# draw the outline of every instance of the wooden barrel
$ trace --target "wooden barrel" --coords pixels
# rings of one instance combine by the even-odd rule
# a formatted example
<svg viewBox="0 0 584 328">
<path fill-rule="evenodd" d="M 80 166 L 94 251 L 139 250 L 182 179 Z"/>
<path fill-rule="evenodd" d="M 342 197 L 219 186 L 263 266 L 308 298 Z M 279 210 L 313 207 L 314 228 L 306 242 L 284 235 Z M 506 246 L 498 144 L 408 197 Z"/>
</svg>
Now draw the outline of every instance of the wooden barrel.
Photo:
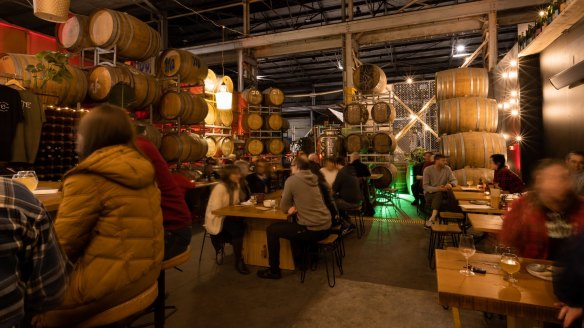
<svg viewBox="0 0 584 328">
<path fill-rule="evenodd" d="M 439 134 L 450 134 L 462 132 L 476 131 L 493 132 L 497 132 L 498 120 L 498 110 L 496 100 L 487 98 L 475 97 L 466 97 L 462 98 L 455 98 L 439 101 Z"/>
<path fill-rule="evenodd" d="M 206 93 L 214 93 L 217 86 L 217 77 L 215 73 L 210 69 L 209 68 L 207 72 L 207 76 L 204 80 L 204 89 Z"/>
<path fill-rule="evenodd" d="M 158 58 L 159 72 L 163 75 L 161 76 L 179 78 L 181 83 L 199 84 L 203 84 L 208 72 L 208 66 L 204 60 L 188 51 L 177 49 L 166 49 Z"/>
<path fill-rule="evenodd" d="M 217 146 L 216 140 L 212 137 L 206 137 L 204 138 L 207 143 L 208 149 L 206 156 L 207 157 L 217 157 L 221 154 L 218 153 L 219 149 Z"/>
<path fill-rule="evenodd" d="M 130 108 L 141 108 L 157 103 L 160 99 L 162 94 L 162 90 L 157 80 L 154 76 L 140 71 L 132 66 L 128 66 L 127 68 L 132 78 L 135 95 L 135 103 L 131 104 Z"/>
<path fill-rule="evenodd" d="M 388 188 L 396 181 L 397 177 L 397 168 L 393 164 L 389 163 L 382 165 L 377 165 L 371 169 L 371 174 L 382 174 L 382 177 L 380 179 L 372 180 L 373 184 L 374 184 L 375 188 L 380 189 Z"/>
<path fill-rule="evenodd" d="M 281 131 L 286 131 L 290 129 L 290 124 L 288 120 L 283 118 L 282 120 L 282 124 Z"/>
<path fill-rule="evenodd" d="M 56 39 L 58 46 L 70 52 L 78 52 L 82 49 L 92 47 L 94 46 L 89 35 L 89 17 L 82 15 L 72 15 L 65 23 L 57 24 L 56 27 Z"/>
<path fill-rule="evenodd" d="M 233 93 L 234 89 L 234 84 L 232 80 L 229 76 L 225 75 L 221 76 L 222 75 L 217 75 L 216 78 L 217 83 L 216 84 L 215 92 L 219 92 L 220 91 L 220 87 L 223 83 L 226 87 L 228 92 L 229 92 Z"/>
<path fill-rule="evenodd" d="M 369 140 L 366 135 L 359 134 L 357 133 L 352 133 L 354 134 L 349 134 L 345 139 L 345 147 L 348 153 L 359 152 L 357 153 L 366 152 L 369 148 Z"/>
<path fill-rule="evenodd" d="M 72 76 L 70 79 L 64 79 L 60 82 L 49 80 L 45 85 L 41 87 L 43 81 L 37 80 L 35 84 L 33 75 L 25 69 L 29 65 L 36 65 L 40 62 L 39 59 L 32 55 L 0 53 L 0 82 L 4 83 L 11 79 L 15 79 L 21 81 L 25 85 L 25 81 L 30 81 L 30 88 L 35 92 L 41 94 L 39 97 L 41 102 L 46 105 L 73 106 L 78 102 L 82 102 L 86 96 L 88 87 L 87 82 L 87 78 L 84 72 L 74 66 L 66 65 L 67 69 Z"/>
<path fill-rule="evenodd" d="M 259 130 L 262 128 L 263 124 L 263 119 L 261 115 L 257 113 L 249 113 L 243 115 L 243 124 L 242 124 L 245 131 L 255 130 Z"/>
<path fill-rule="evenodd" d="M 366 106 L 358 103 L 351 103 L 346 106 L 344 113 L 344 119 L 345 123 L 352 125 L 366 124 L 368 120 L 369 116 Z"/>
<path fill-rule="evenodd" d="M 282 128 L 283 120 L 280 114 L 273 113 L 265 117 L 264 118 L 264 129 L 267 130 L 279 131 Z"/>
<path fill-rule="evenodd" d="M 437 100 L 462 97 L 488 97 L 488 88 L 489 82 L 487 70 L 482 68 L 456 68 L 438 72 L 436 74 L 436 96 Z"/>
<path fill-rule="evenodd" d="M 159 105 L 159 112 L 162 118 L 171 120 L 175 119 L 183 114 L 187 108 L 191 106 L 192 100 L 188 92 L 182 92 L 178 93 L 174 91 L 168 91 L 163 95 Z"/>
<path fill-rule="evenodd" d="M 243 98 L 247 101 L 250 106 L 254 106 L 261 105 L 263 100 L 263 95 L 258 89 L 254 88 L 251 88 L 243 90 L 242 94 Z"/>
<path fill-rule="evenodd" d="M 396 116 L 396 112 L 395 108 L 386 102 L 377 102 L 372 106 L 371 113 L 371 119 L 375 122 L 379 124 L 391 124 L 395 120 Z"/>
<path fill-rule="evenodd" d="M 161 138 L 160 152 L 164 159 L 168 162 L 174 162 L 185 161 L 189 157 L 190 151 L 190 141 L 180 134 L 174 132 L 172 133 L 166 134 Z"/>
<path fill-rule="evenodd" d="M 206 157 L 208 150 L 208 145 L 206 140 L 200 136 L 193 133 L 185 132 L 180 134 L 183 139 L 187 139 L 190 144 L 190 149 L 188 157 L 187 156 L 186 161 L 192 162 L 197 161 Z"/>
<path fill-rule="evenodd" d="M 89 34 L 92 41 L 96 46 L 107 49 L 117 47 L 118 56 L 130 59 L 143 60 L 156 56 L 160 52 L 161 43 L 160 34 L 155 30 L 140 20 L 128 14 L 108 9 L 101 9 L 96 11 L 90 16 L 89 29 Z"/>
<path fill-rule="evenodd" d="M 361 93 L 368 94 L 378 94 L 386 92 L 387 80 L 386 76 L 384 72 L 379 66 L 371 64 L 364 64 L 356 69 L 353 75 L 353 82 L 355 86 Z"/>
<path fill-rule="evenodd" d="M 285 100 L 285 96 L 282 90 L 281 90 L 277 88 L 271 87 L 266 89 L 262 92 L 263 96 L 264 104 L 268 106 L 281 106 Z"/>
<path fill-rule="evenodd" d="M 233 112 L 230 110 L 217 110 L 219 120 L 217 125 L 221 125 L 227 127 L 231 127 L 233 122 Z"/>
<path fill-rule="evenodd" d="M 217 141 L 217 145 L 219 149 L 221 152 L 222 156 L 228 156 L 232 154 L 234 150 L 234 143 L 231 137 L 223 137 L 218 140 Z"/>
<path fill-rule="evenodd" d="M 97 66 L 92 69 L 89 78 L 89 87 L 88 94 L 91 99 L 98 101 L 103 101 L 107 100 L 108 96 L 115 85 L 119 83 L 123 83 L 133 87 L 133 77 L 125 65 L 120 65 L 115 67 L 107 66 Z"/>
<path fill-rule="evenodd" d="M 386 154 L 392 152 L 396 149 L 397 145 L 396 138 L 392 135 L 384 132 L 380 132 L 372 135 L 372 147 L 375 153 L 380 154 Z"/>
<path fill-rule="evenodd" d="M 218 112 L 213 103 L 207 101 L 208 108 L 208 112 L 207 115 L 204 120 L 205 124 L 210 125 L 214 125 L 216 121 L 218 116 Z"/>
<path fill-rule="evenodd" d="M 474 168 L 467 167 L 460 169 L 452 171 L 457 180 L 458 185 L 467 186 L 467 181 L 472 181 L 474 186 L 476 186 L 481 178 L 484 181 L 492 181 L 494 177 L 494 171 L 490 169 L 484 168 Z"/>
<path fill-rule="evenodd" d="M 265 143 L 265 148 L 270 154 L 275 155 L 279 155 L 283 153 L 285 149 L 285 144 L 282 139 L 276 138 L 272 138 L 274 139 L 268 139 Z"/>
<path fill-rule="evenodd" d="M 198 94 L 195 95 L 184 92 L 180 94 L 185 94 L 190 97 L 190 101 L 187 100 L 186 105 L 183 112 L 180 116 L 181 116 L 181 123 L 184 122 L 184 124 L 196 124 L 204 121 L 208 113 L 208 105 L 203 96 L 203 95 Z"/>
<path fill-rule="evenodd" d="M 506 143 L 504 139 L 500 134 L 484 132 L 466 132 L 442 136 L 440 142 L 441 153 L 448 157 L 449 166 L 454 170 L 461 169 L 467 166 L 480 168 L 488 167 L 490 154 L 506 154 Z"/>
<path fill-rule="evenodd" d="M 260 139 L 251 138 L 246 141 L 246 143 L 245 148 L 248 153 L 254 156 L 261 155 L 264 150 L 264 145 Z"/>
</svg>

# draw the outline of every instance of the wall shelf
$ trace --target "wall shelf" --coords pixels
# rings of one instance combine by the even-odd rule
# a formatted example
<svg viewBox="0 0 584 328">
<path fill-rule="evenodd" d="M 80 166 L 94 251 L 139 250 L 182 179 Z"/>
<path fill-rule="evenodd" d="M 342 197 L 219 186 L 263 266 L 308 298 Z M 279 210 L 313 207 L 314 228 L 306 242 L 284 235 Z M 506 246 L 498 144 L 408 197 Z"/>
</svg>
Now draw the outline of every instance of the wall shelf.
<svg viewBox="0 0 584 328">
<path fill-rule="evenodd" d="M 584 18 L 584 0 L 573 0 L 560 15 L 547 26 L 543 30 L 532 42 L 519 52 L 518 56 L 522 57 L 539 53 L 544 50 L 559 37 L 563 34 L 564 31 L 570 28 L 583 18 Z"/>
</svg>

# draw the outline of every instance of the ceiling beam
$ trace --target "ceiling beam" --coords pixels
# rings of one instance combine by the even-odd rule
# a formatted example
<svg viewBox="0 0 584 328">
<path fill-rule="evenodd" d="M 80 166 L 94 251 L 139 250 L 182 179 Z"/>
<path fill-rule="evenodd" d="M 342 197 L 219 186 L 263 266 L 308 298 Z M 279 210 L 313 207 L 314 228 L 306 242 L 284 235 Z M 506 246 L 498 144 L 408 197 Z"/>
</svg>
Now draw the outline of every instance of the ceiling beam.
<svg viewBox="0 0 584 328">
<path fill-rule="evenodd" d="M 253 48 L 282 43 L 298 41 L 348 33 L 363 33 L 378 30 L 425 24 L 483 15 L 492 10 L 497 10 L 501 11 L 527 7 L 531 7 L 545 3 L 548 0 L 483 0 L 478 1 L 434 8 L 412 12 L 408 12 L 397 14 L 328 25 L 320 27 L 248 37 L 232 41 L 184 48 L 196 54 L 215 53 L 217 52 L 245 48 Z M 303 49 L 297 49 L 297 53 Z"/>
<path fill-rule="evenodd" d="M 302 49 L 302 52 L 308 52 L 332 49 L 337 49 L 342 47 L 342 36 L 333 36 L 335 37 L 320 38 L 316 39 L 296 41 L 276 44 L 255 48 L 255 58 L 267 58 L 288 55 L 292 53 L 296 53 L 298 49 Z"/>
</svg>

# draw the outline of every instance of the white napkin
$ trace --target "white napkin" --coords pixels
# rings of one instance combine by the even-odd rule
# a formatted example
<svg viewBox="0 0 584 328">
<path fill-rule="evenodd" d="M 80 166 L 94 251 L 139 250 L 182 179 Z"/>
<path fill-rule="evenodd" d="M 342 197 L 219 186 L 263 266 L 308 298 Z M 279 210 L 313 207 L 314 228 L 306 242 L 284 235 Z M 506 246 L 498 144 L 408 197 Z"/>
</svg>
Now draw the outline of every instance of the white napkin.
<svg viewBox="0 0 584 328">
<path fill-rule="evenodd" d="M 33 191 L 33 194 L 38 195 L 54 194 L 58 192 L 58 189 L 38 189 Z"/>
</svg>

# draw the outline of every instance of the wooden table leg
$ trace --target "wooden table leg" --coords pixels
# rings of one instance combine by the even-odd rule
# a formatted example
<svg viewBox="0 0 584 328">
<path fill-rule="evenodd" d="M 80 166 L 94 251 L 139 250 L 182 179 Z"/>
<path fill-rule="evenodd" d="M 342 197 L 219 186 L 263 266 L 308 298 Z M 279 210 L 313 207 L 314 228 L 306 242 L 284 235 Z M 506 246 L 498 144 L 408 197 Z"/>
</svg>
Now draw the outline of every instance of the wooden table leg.
<svg viewBox="0 0 584 328">
<path fill-rule="evenodd" d="M 461 323 L 459 309 L 456 307 L 451 307 L 452 316 L 453 318 L 454 328 L 462 328 Z"/>
</svg>

